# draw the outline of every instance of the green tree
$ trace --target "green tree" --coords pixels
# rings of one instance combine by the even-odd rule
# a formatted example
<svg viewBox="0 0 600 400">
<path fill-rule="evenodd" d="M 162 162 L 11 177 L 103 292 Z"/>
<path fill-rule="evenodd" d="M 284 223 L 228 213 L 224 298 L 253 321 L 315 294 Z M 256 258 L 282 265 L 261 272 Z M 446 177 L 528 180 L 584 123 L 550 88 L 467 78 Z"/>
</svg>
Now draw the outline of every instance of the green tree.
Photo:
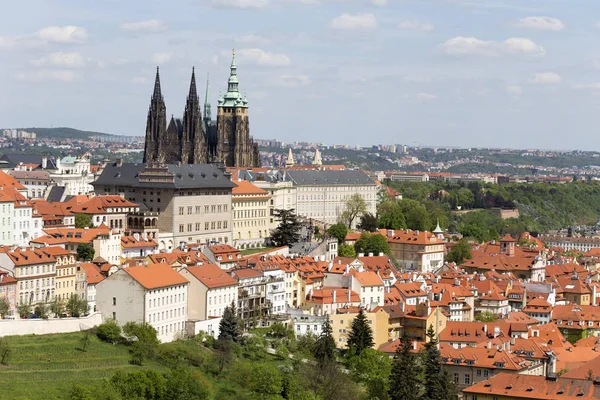
<svg viewBox="0 0 600 400">
<path fill-rule="evenodd" d="M 142 365 L 145 359 L 153 357 L 156 352 L 159 342 L 156 329 L 147 323 L 138 323 L 129 321 L 123 327 L 123 332 L 130 342 L 131 343 L 131 347 L 130 351 L 132 356 L 132 362 L 138 365 Z"/>
<path fill-rule="evenodd" d="M 84 386 L 78 384 L 73 386 L 70 390 L 68 397 L 69 400 L 94 400 L 94 397 L 90 389 Z"/>
<path fill-rule="evenodd" d="M 429 341 L 425 343 L 423 351 L 424 375 L 424 381 L 425 391 L 423 399 L 432 400 L 447 400 L 456 398 L 456 390 L 447 373 L 442 363 L 440 352 L 436 344 L 438 344 L 432 324 L 427 331 L 427 336 Z"/>
<path fill-rule="evenodd" d="M 271 398 L 271 396 L 278 396 L 283 390 L 283 381 L 282 376 L 278 369 L 273 364 L 259 363 L 254 363 L 251 367 L 251 378 L 248 386 L 250 390 L 263 398 Z"/>
<path fill-rule="evenodd" d="M 22 303 L 17 306 L 17 313 L 19 314 L 20 318 L 26 318 L 30 316 L 31 312 L 31 305 L 27 303 Z"/>
<path fill-rule="evenodd" d="M 474 316 L 475 321 L 484 322 L 494 322 L 498 319 L 497 315 L 489 311 L 483 311 Z"/>
<path fill-rule="evenodd" d="M 84 315 L 88 313 L 89 306 L 87 300 L 81 298 L 77 295 L 72 295 L 67 302 L 65 308 L 68 314 L 69 314 L 73 317 L 79 317 Z"/>
<path fill-rule="evenodd" d="M 226 339 L 220 338 L 215 341 L 214 347 L 215 349 L 215 353 L 213 357 L 213 362 L 216 366 L 217 370 L 215 372 L 220 375 L 225 367 L 232 364 L 234 360 L 234 342 L 230 339 Z"/>
<path fill-rule="evenodd" d="M 357 316 L 352 321 L 347 343 L 348 348 L 351 354 L 360 355 L 365 349 L 372 348 L 374 344 L 372 328 L 371 327 L 363 309 L 361 308 Z"/>
<path fill-rule="evenodd" d="M 328 314 L 326 318 L 323 324 L 322 331 L 318 339 L 316 340 L 314 348 L 314 357 L 320 365 L 328 362 L 335 361 L 335 354 L 336 346 L 335 341 L 333 337 L 333 332 Z"/>
<path fill-rule="evenodd" d="M 332 225 L 327 229 L 327 233 L 338 240 L 338 244 L 343 244 L 348 233 L 348 229 L 346 225 L 342 223 L 337 223 Z"/>
<path fill-rule="evenodd" d="M 76 213 L 75 216 L 75 227 L 79 229 L 85 228 L 88 227 L 92 227 L 92 219 L 91 215 L 80 213 Z"/>
<path fill-rule="evenodd" d="M 12 352 L 10 344 L 7 338 L 3 337 L 0 337 L 0 364 L 4 365 L 8 365 L 9 362 L 11 357 Z"/>
<path fill-rule="evenodd" d="M 396 350 L 389 378 L 389 395 L 391 400 L 420 400 L 421 384 L 415 355 L 412 351 L 412 344 L 406 333 L 403 333 L 399 345 Z"/>
<path fill-rule="evenodd" d="M 388 390 L 389 386 L 388 381 L 391 369 L 391 360 L 386 354 L 370 348 L 362 350 L 360 355 L 352 354 L 348 359 L 348 367 L 355 381 L 362 382 L 366 387 L 369 399 L 375 399 L 384 400 L 388 399 Z"/>
<path fill-rule="evenodd" d="M 11 306 L 9 301 L 6 296 L 1 296 L 3 297 L 0 297 L 0 318 L 5 318 L 6 314 L 7 316 L 9 312 L 11 308 Z"/>
<path fill-rule="evenodd" d="M 345 202 L 345 209 L 343 212 L 341 217 L 348 227 L 352 227 L 355 220 L 357 218 L 361 215 L 365 214 L 367 210 L 366 203 L 363 197 L 360 194 L 356 193 L 347 198 Z"/>
<path fill-rule="evenodd" d="M 240 324 L 239 319 L 236 312 L 236 307 L 233 301 L 230 305 L 225 308 L 221 321 L 219 325 L 219 340 L 228 340 L 236 342 L 240 342 Z"/>
<path fill-rule="evenodd" d="M 361 215 L 359 224 L 357 225 L 357 229 L 369 232 L 373 232 L 377 231 L 378 227 L 378 222 L 377 217 L 370 213 L 366 213 L 366 214 Z"/>
<path fill-rule="evenodd" d="M 65 306 L 65 302 L 61 300 L 55 298 L 50 304 L 50 311 L 55 317 L 59 317 L 64 314 L 66 310 Z"/>
<path fill-rule="evenodd" d="M 265 358 L 267 354 L 266 349 L 266 343 L 264 338 L 258 335 L 252 335 L 254 336 L 247 337 L 243 346 L 243 355 L 247 358 L 251 360 L 256 361 L 261 360 Z"/>
<path fill-rule="evenodd" d="M 424 206 L 419 204 L 409 209 L 406 213 L 406 222 L 409 229 L 422 231 L 426 231 L 430 229 L 432 223 L 428 213 Z"/>
<path fill-rule="evenodd" d="M 406 228 L 406 222 L 405 218 L 404 213 L 398 201 L 394 199 L 388 200 L 382 203 L 378 206 L 378 211 L 379 227 L 381 228 L 397 230 Z"/>
<path fill-rule="evenodd" d="M 355 244 L 355 249 L 357 253 L 363 253 L 365 254 L 372 253 L 376 255 L 380 253 L 389 254 L 390 248 L 386 237 L 382 235 L 377 233 L 373 234 L 367 232 L 363 232 L 360 237 Z"/>
<path fill-rule="evenodd" d="M 49 317 L 50 309 L 48 305 L 43 303 L 38 303 L 34 308 L 34 314 L 39 318 L 44 319 L 48 319 Z"/>
<path fill-rule="evenodd" d="M 166 393 L 169 395 L 162 397 L 166 399 L 167 398 L 181 400 L 200 400 L 209 399 L 211 395 L 211 391 L 209 385 L 201 375 L 193 372 L 188 368 L 179 367 L 174 369 L 167 375 L 166 388 Z"/>
<path fill-rule="evenodd" d="M 78 258 L 83 260 L 86 261 L 90 261 L 94 259 L 95 251 L 95 250 L 92 246 L 87 243 L 80 243 L 77 248 L 77 252 Z"/>
<path fill-rule="evenodd" d="M 110 377 L 110 383 L 114 386 L 124 399 L 135 399 L 158 400 L 166 398 L 167 392 L 166 379 L 160 374 L 154 370 L 142 370 L 134 372 L 126 372 L 122 370 L 118 370 Z"/>
<path fill-rule="evenodd" d="M 458 265 L 462 264 L 466 260 L 472 258 L 471 251 L 471 246 L 467 240 L 463 239 L 453 245 L 449 252 L 445 256 L 445 260 L 448 262 L 453 262 Z"/>
<path fill-rule="evenodd" d="M 297 218 L 294 209 L 287 210 L 281 209 L 275 209 L 274 213 L 280 225 L 272 232 L 271 239 L 279 246 L 290 246 L 300 241 L 300 233 L 301 225 Z"/>
<path fill-rule="evenodd" d="M 115 320 L 111 319 L 108 319 L 102 324 L 96 327 L 96 334 L 100 340 L 110 343 L 114 344 L 121 340 L 121 328 Z"/>
<path fill-rule="evenodd" d="M 353 245 L 342 244 L 338 246 L 338 255 L 341 257 L 356 257 L 356 251 Z"/>
</svg>

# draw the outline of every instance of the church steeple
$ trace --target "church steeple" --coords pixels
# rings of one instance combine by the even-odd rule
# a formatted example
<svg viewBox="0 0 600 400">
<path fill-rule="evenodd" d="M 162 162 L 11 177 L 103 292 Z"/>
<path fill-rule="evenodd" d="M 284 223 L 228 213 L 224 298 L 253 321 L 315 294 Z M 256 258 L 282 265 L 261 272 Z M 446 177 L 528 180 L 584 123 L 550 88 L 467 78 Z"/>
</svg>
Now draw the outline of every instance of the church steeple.
<svg viewBox="0 0 600 400">
<path fill-rule="evenodd" d="M 322 164 L 322 160 L 319 148 L 317 147 L 315 151 L 313 162 L 313 165 L 316 166 L 321 166 Z"/>
<path fill-rule="evenodd" d="M 181 142 L 181 156 L 182 162 L 190 164 L 196 163 L 205 162 L 206 143 L 201 112 L 201 108 L 196 84 L 195 69 L 193 68 L 183 119 Z"/>
<path fill-rule="evenodd" d="M 157 100 L 162 98 L 161 88 L 159 71 L 159 67 L 157 66 L 155 81 L 153 96 L 152 96 L 154 101 L 155 98 Z"/>
<path fill-rule="evenodd" d="M 195 73 L 195 68 L 193 67 L 192 69 L 192 73 L 189 91 L 188 98 L 188 102 L 189 100 L 190 99 L 198 99 L 196 84 Z"/>
<path fill-rule="evenodd" d="M 232 60 L 230 68 L 230 75 L 228 81 L 228 89 L 224 96 L 219 99 L 219 106 L 230 107 L 240 107 L 247 108 L 247 100 L 242 99 L 242 97 L 239 91 L 239 80 L 237 74 L 237 69 L 235 57 L 235 51 L 233 52 Z"/>
<path fill-rule="evenodd" d="M 207 74 L 206 89 L 205 93 L 204 106 L 204 120 L 210 122 L 212 117 L 211 112 L 211 106 L 209 98 L 210 98 L 209 91 L 209 74 Z"/>
<path fill-rule="evenodd" d="M 294 166 L 295 162 L 292 151 L 291 147 L 290 146 L 287 158 L 285 164 L 286 167 L 290 167 Z"/>
</svg>

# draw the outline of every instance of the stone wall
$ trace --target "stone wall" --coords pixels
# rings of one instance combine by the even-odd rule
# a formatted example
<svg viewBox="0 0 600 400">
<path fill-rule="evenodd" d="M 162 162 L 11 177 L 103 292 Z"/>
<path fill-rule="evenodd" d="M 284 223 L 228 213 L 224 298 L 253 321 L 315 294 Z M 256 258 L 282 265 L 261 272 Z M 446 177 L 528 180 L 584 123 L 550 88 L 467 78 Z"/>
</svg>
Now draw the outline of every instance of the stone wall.
<svg viewBox="0 0 600 400">
<path fill-rule="evenodd" d="M 42 319 L 15 319 L 17 320 L 4 319 L 0 320 L 0 336 L 22 335 L 33 334 L 39 335 L 46 334 L 74 332 L 89 329 L 102 323 L 103 319 L 101 314 L 98 312 L 85 317 L 79 318 L 70 318 L 50 319 L 46 320 Z"/>
</svg>

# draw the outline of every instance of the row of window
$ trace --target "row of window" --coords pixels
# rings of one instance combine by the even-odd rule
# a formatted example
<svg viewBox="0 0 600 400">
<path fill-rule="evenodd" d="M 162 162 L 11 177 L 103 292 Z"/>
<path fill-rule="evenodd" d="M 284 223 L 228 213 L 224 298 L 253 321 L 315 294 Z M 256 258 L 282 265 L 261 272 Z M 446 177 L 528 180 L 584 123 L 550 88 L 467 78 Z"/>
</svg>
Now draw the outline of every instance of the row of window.
<svg viewBox="0 0 600 400">
<path fill-rule="evenodd" d="M 203 210 L 204 208 L 204 214 L 213 213 L 217 213 L 228 212 L 228 203 L 223 205 L 204 205 Z M 202 206 L 187 206 L 187 215 L 197 214 L 201 214 Z M 180 215 L 185 215 L 186 207 L 179 207 L 178 211 Z"/>
<path fill-rule="evenodd" d="M 183 306 L 180 308 L 172 309 L 168 311 L 164 311 L 150 314 L 148 316 L 149 323 L 162 321 L 166 319 L 170 319 L 180 317 L 185 315 L 185 311 Z"/>
<path fill-rule="evenodd" d="M 154 308 L 175 303 L 176 302 L 181 302 L 185 301 L 185 293 L 180 293 L 178 294 L 163 296 L 159 298 L 149 299 L 148 304 L 148 308 Z M 113 299 L 113 305 L 116 305 L 114 297 Z"/>
<path fill-rule="evenodd" d="M 253 218 L 264 217 L 268 216 L 266 210 L 260 210 L 254 209 L 252 210 L 240 210 L 234 211 L 234 216 L 232 216 L 236 219 L 247 218 Z"/>
<path fill-rule="evenodd" d="M 212 305 L 212 304 L 214 300 L 215 305 L 223 303 L 225 300 L 227 303 L 231 303 L 233 299 L 232 296 L 231 292 L 228 296 L 228 297 L 225 295 L 219 295 L 217 298 L 216 294 L 214 297 L 208 297 L 208 305 Z"/>
<path fill-rule="evenodd" d="M 211 222 L 204 222 L 204 231 L 219 229 L 228 229 L 228 221 L 213 221 Z M 187 230 L 185 230 L 187 224 L 179 224 L 179 233 L 187 232 L 191 232 L 195 231 L 197 232 L 201 230 L 201 223 L 197 223 L 193 224 L 188 222 L 187 226 Z M 195 230 L 192 229 L 194 226 Z"/>
</svg>

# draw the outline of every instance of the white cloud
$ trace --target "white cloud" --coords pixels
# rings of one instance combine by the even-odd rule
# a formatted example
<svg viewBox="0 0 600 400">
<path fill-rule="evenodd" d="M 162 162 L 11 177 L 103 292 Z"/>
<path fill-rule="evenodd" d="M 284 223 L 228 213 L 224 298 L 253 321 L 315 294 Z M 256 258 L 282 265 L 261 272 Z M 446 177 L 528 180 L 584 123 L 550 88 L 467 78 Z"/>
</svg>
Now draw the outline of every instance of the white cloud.
<svg viewBox="0 0 600 400">
<path fill-rule="evenodd" d="M 134 32 L 157 32 L 166 30 L 168 27 L 164 22 L 154 19 L 150 20 L 134 22 L 129 22 L 123 23 L 119 26 L 123 30 Z"/>
<path fill-rule="evenodd" d="M 433 78 L 424 76 L 407 76 L 402 79 L 406 82 L 415 83 L 431 83 L 433 80 Z"/>
<path fill-rule="evenodd" d="M 507 85 L 506 91 L 507 93 L 515 96 L 519 96 L 522 94 L 523 90 L 521 86 L 517 85 L 509 85 L 508 87 Z"/>
<path fill-rule="evenodd" d="M 329 22 L 329 27 L 336 30 L 371 30 L 377 28 L 377 21 L 375 15 L 371 13 L 365 13 L 351 14 L 345 13 L 341 15 L 336 17 Z"/>
<path fill-rule="evenodd" d="M 552 31 L 561 31 L 565 29 L 565 24 L 559 19 L 553 17 L 541 16 L 532 16 L 530 17 L 522 18 L 515 24 L 519 27 L 539 30 Z"/>
<path fill-rule="evenodd" d="M 258 9 L 266 7 L 269 3 L 269 0 L 212 0 L 213 6 L 218 7 L 230 8 L 251 9 Z"/>
<path fill-rule="evenodd" d="M 86 41 L 88 37 L 87 31 L 83 28 L 70 25 L 72 26 L 50 26 L 42 29 L 37 32 L 37 37 L 48 42 L 67 43 L 82 43 Z"/>
<path fill-rule="evenodd" d="M 291 63 L 291 59 L 286 54 L 280 53 L 273 53 L 267 52 L 259 48 L 248 48 L 244 49 L 236 50 L 236 58 L 243 62 L 263 66 L 289 66 Z M 230 53 L 225 51 L 221 53 L 223 57 L 230 56 Z"/>
<path fill-rule="evenodd" d="M 386 6 L 389 2 L 389 0 L 370 0 L 373 5 L 381 7 Z"/>
<path fill-rule="evenodd" d="M 86 60 L 80 53 L 76 52 L 57 52 L 48 54 L 37 60 L 33 60 L 32 63 L 37 66 L 45 66 L 68 67 L 70 68 L 75 67 L 81 67 L 86 65 Z"/>
<path fill-rule="evenodd" d="M 66 82 L 71 82 L 79 79 L 79 76 L 75 74 L 75 72 L 71 70 L 40 70 L 36 71 L 20 72 L 15 76 L 18 80 L 34 82 L 53 80 L 57 81 Z"/>
<path fill-rule="evenodd" d="M 472 55 L 497 56 L 514 54 L 515 55 L 542 56 L 546 54 L 546 50 L 541 46 L 529 39 L 525 38 L 510 38 L 501 42 L 484 40 L 473 37 L 465 37 L 459 36 L 448 40 L 440 46 L 441 50 L 447 54 L 452 55 Z"/>
<path fill-rule="evenodd" d="M 530 83 L 537 84 L 557 84 L 561 82 L 561 77 L 557 73 L 551 72 L 537 72 L 539 73 L 534 73 L 530 80 Z"/>
<path fill-rule="evenodd" d="M 308 85 L 312 83 L 312 81 L 308 76 L 302 75 L 294 75 L 296 76 L 289 75 L 285 75 L 280 77 L 280 83 L 282 86 L 291 87 L 295 87 Z"/>
<path fill-rule="evenodd" d="M 171 53 L 153 53 L 151 57 L 152 63 L 159 64 L 161 64 L 169 62 L 172 58 L 173 54 Z"/>
<path fill-rule="evenodd" d="M 218 55 L 215 55 L 211 56 L 211 62 L 215 65 L 217 65 L 219 60 L 219 56 Z"/>
<path fill-rule="evenodd" d="M 433 31 L 435 30 L 435 26 L 433 24 L 429 23 L 425 23 L 417 21 L 403 21 L 397 26 L 401 29 L 412 30 L 417 30 L 426 32 Z"/>
<path fill-rule="evenodd" d="M 434 94 L 426 93 L 417 93 L 415 96 L 418 101 L 423 102 L 424 102 L 436 99 L 438 97 Z"/>
<path fill-rule="evenodd" d="M 272 40 L 268 38 L 262 36 L 251 34 L 247 35 L 245 35 L 236 37 L 235 40 L 238 43 L 249 44 L 258 45 L 262 45 L 271 44 Z"/>
</svg>

